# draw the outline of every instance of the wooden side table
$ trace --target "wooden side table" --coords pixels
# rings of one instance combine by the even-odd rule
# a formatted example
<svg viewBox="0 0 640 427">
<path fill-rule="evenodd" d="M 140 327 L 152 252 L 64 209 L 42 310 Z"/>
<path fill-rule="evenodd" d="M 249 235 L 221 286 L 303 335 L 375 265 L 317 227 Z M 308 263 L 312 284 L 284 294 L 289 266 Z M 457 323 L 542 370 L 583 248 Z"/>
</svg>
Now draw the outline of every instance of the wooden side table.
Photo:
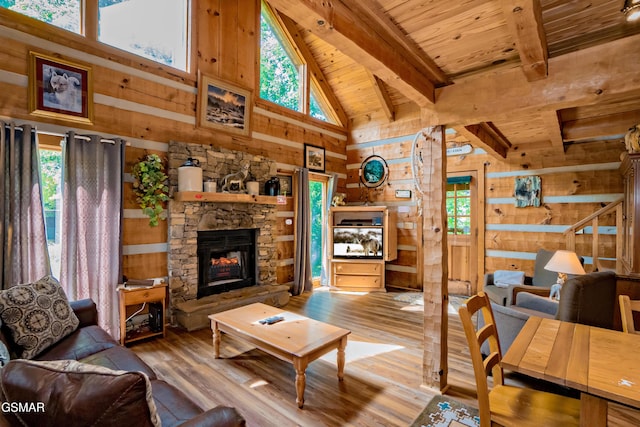
<svg viewBox="0 0 640 427">
<path fill-rule="evenodd" d="M 156 336 L 165 336 L 165 323 L 164 319 L 166 308 L 166 293 L 167 283 L 161 283 L 151 287 L 131 288 L 127 288 L 122 285 L 118 286 L 120 322 L 120 342 L 123 346 L 128 343 Z M 161 331 L 152 331 L 150 326 L 145 330 L 127 335 L 126 328 L 126 322 L 128 314 L 127 307 L 138 305 L 140 309 L 145 304 L 156 303 L 155 302 L 161 303 L 162 307 L 162 326 Z"/>
</svg>

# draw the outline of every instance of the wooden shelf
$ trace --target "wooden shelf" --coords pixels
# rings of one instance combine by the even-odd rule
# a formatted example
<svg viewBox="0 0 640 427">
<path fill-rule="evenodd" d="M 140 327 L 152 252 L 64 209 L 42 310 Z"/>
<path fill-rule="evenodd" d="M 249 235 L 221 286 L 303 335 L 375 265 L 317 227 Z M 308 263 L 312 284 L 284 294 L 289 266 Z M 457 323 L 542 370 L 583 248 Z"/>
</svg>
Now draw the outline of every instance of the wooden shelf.
<svg viewBox="0 0 640 427">
<path fill-rule="evenodd" d="M 127 332 L 125 340 L 126 344 L 127 343 L 133 342 L 149 338 L 157 336 L 163 336 L 164 332 L 162 331 L 154 332 L 156 331 L 151 331 L 149 327 L 146 326 L 136 331 L 131 331 Z"/>
<path fill-rule="evenodd" d="M 244 194 L 220 193 L 187 191 L 189 192 L 175 192 L 173 196 L 174 200 L 181 202 L 206 202 L 229 203 L 245 203 L 268 204 L 277 205 L 277 196 L 254 195 Z"/>
</svg>

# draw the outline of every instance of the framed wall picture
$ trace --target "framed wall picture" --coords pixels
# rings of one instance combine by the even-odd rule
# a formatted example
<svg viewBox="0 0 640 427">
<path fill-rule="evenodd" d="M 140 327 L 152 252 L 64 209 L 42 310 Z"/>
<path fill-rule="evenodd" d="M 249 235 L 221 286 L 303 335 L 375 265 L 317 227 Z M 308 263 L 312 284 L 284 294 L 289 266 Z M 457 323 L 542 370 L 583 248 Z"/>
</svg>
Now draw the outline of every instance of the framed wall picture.
<svg viewBox="0 0 640 427">
<path fill-rule="evenodd" d="M 93 123 L 93 104 L 92 71 L 90 67 L 31 51 L 29 59 L 29 112 L 35 115 L 84 123 Z"/>
<path fill-rule="evenodd" d="M 540 176 L 528 176 L 524 177 L 519 177 L 515 178 L 514 190 L 515 202 L 515 207 L 525 207 L 530 206 L 539 207 L 541 198 L 541 180 Z"/>
<path fill-rule="evenodd" d="M 221 80 L 201 74 L 200 75 L 198 89 L 198 122 L 200 126 L 211 128 L 241 135 L 248 136 L 250 131 L 251 108 L 252 106 L 251 91 Z"/>
<path fill-rule="evenodd" d="M 325 149 L 321 147 L 314 146 L 309 144 L 304 144 L 304 167 L 312 171 L 323 172 L 325 171 Z"/>
<path fill-rule="evenodd" d="M 278 179 L 279 179 L 280 187 L 279 195 L 290 196 L 292 195 L 292 176 L 290 175 L 277 175 Z"/>
</svg>

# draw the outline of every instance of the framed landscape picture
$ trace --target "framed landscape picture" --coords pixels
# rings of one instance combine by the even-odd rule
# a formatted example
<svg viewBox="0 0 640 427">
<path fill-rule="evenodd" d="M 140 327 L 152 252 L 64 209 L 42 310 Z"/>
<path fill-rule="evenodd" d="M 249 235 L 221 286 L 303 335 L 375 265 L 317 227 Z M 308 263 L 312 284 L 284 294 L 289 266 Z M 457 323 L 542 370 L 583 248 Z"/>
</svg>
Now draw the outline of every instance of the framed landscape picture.
<svg viewBox="0 0 640 427">
<path fill-rule="evenodd" d="M 304 167 L 312 171 L 323 172 L 325 171 L 325 149 L 321 147 L 314 146 L 309 144 L 304 144 Z"/>
<path fill-rule="evenodd" d="M 198 120 L 200 126 L 212 128 L 236 134 L 248 136 L 250 130 L 251 108 L 251 91 L 239 87 L 230 83 L 226 82 L 201 74 L 198 87 Z"/>
<path fill-rule="evenodd" d="M 54 118 L 83 123 L 92 123 L 93 117 L 92 68 L 68 61 L 30 51 L 29 66 L 29 112 L 35 115 Z"/>
</svg>

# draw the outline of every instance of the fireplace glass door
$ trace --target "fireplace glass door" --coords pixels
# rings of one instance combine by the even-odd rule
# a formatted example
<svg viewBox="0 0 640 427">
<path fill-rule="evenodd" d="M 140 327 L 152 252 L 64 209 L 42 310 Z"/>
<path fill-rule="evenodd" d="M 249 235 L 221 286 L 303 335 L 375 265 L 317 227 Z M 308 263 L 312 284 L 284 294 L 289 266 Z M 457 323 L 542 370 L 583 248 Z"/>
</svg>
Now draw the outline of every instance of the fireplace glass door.
<svg viewBox="0 0 640 427">
<path fill-rule="evenodd" d="M 199 275 L 197 298 L 254 285 L 256 284 L 256 229 L 242 229 L 240 230 L 214 230 L 198 232 L 198 263 Z"/>
</svg>

